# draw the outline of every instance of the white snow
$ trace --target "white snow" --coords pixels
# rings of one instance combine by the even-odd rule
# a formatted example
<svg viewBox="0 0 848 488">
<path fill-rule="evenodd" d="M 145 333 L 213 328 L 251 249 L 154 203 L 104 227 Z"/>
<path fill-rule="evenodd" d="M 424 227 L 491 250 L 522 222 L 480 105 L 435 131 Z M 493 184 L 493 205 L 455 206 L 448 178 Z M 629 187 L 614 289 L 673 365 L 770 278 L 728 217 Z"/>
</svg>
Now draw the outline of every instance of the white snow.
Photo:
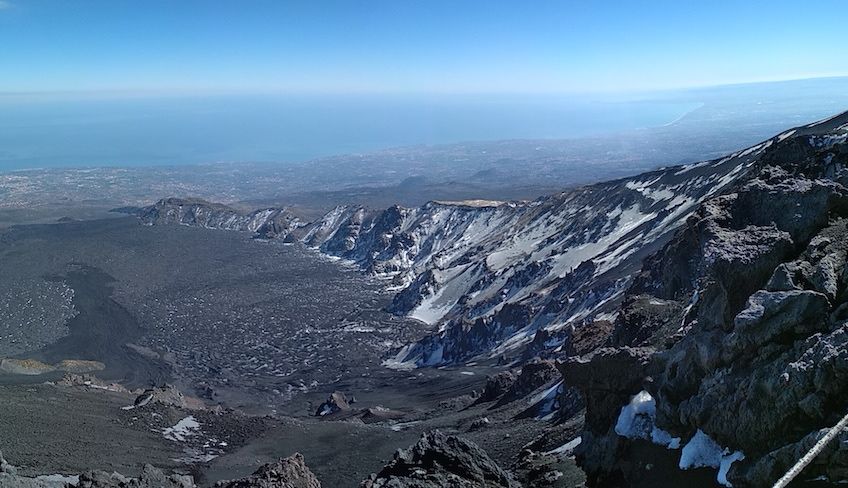
<svg viewBox="0 0 848 488">
<path fill-rule="evenodd" d="M 383 361 L 382 365 L 387 368 L 402 371 L 409 371 L 415 369 L 420 356 L 416 357 L 410 357 L 411 351 L 416 348 L 416 344 L 412 343 L 404 346 L 401 349 L 394 357 L 391 357 Z"/>
<path fill-rule="evenodd" d="M 547 455 L 556 454 L 567 454 L 572 452 L 575 448 L 581 444 L 582 438 L 578 436 L 570 441 L 557 448 L 543 453 L 543 454 Z"/>
<path fill-rule="evenodd" d="M 715 441 L 702 431 L 699 428 L 696 433 L 684 447 L 681 452 L 681 457 L 679 463 L 680 469 L 689 469 L 693 468 L 706 467 L 718 469 L 717 481 L 724 486 L 732 487 L 732 485 L 727 479 L 727 475 L 733 462 L 745 459 L 744 454 L 740 451 L 731 452 L 731 451 L 718 445 Z"/>
<path fill-rule="evenodd" d="M 680 469 L 684 470 L 693 468 L 706 467 L 718 468 L 720 465 L 723 451 L 721 447 L 706 434 L 698 428 L 696 433 L 682 449 L 679 464 Z"/>
<path fill-rule="evenodd" d="M 732 484 L 727 479 L 727 475 L 733 462 L 746 459 L 744 455 L 741 451 L 737 451 L 729 455 L 723 455 L 720 465 L 717 481 L 721 484 L 728 487 L 732 487 Z"/>
<path fill-rule="evenodd" d="M 426 360 L 423 361 L 422 366 L 437 366 L 441 364 L 443 360 L 444 354 L 444 344 L 440 344 L 427 356 Z"/>
<path fill-rule="evenodd" d="M 390 426 L 390 429 L 395 432 L 400 432 L 408 428 L 417 424 L 421 423 L 421 421 L 410 421 L 408 422 L 402 422 L 396 423 Z"/>
<path fill-rule="evenodd" d="M 615 431 L 618 435 L 629 438 L 645 438 L 651 427 L 656 414 L 656 406 L 655 401 L 651 395 L 646 391 L 642 391 L 632 397 L 630 403 L 622 408 L 615 426 Z"/>
<path fill-rule="evenodd" d="M 782 141 L 789 137 L 790 137 L 796 133 L 796 129 L 795 131 L 794 129 L 783 133 L 778 136 L 778 142 Z"/>
<path fill-rule="evenodd" d="M 654 443 L 672 449 L 678 449 L 682 440 L 655 426 L 656 411 L 656 403 L 654 399 L 648 392 L 643 390 L 632 397 L 630 403 L 623 407 L 616 423 L 615 431 L 618 435 L 632 439 L 641 439 L 650 440 Z"/>
<path fill-rule="evenodd" d="M 533 405 L 540 404 L 536 419 L 539 420 L 550 420 L 559 408 L 557 397 L 561 390 L 564 382 L 560 381 L 555 384 L 541 393 L 530 399 L 529 404 Z"/>
<path fill-rule="evenodd" d="M 166 439 L 178 442 L 184 442 L 186 438 L 195 435 L 199 429 L 200 425 L 193 416 L 189 416 L 179 421 L 176 425 L 164 429 L 162 433 Z"/>
</svg>

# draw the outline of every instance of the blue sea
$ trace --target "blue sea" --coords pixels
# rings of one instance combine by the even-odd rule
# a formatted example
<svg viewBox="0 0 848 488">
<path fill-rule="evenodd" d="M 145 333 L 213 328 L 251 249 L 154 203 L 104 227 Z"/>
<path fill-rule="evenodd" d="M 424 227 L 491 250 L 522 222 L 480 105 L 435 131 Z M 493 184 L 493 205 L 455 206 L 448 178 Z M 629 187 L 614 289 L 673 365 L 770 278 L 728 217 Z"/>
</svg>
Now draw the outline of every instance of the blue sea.
<svg viewBox="0 0 848 488">
<path fill-rule="evenodd" d="M 180 96 L 137 96 L 81 97 L 55 96 L 0 96 L 0 171 L 20 169 L 71 166 L 142 166 L 244 161 L 261 162 L 295 162 L 333 154 L 365 152 L 398 146 L 525 138 L 573 138 L 667 124 L 697 107 L 698 103 L 677 101 L 597 101 L 553 97 L 465 96 Z"/>
</svg>

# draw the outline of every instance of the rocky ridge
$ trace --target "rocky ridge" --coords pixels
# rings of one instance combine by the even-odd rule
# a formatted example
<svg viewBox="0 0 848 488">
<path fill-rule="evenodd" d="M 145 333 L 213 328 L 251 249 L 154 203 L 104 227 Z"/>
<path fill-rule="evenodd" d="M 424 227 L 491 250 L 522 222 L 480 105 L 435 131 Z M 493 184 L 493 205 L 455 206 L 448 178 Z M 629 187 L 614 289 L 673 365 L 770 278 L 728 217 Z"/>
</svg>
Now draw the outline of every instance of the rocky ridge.
<svg viewBox="0 0 848 488">
<path fill-rule="evenodd" d="M 789 135 L 789 131 L 762 143 L 720 159 L 664 169 L 629 178 L 579 188 L 527 202 L 432 202 L 416 208 L 391 207 L 380 211 L 357 206 L 339 206 L 312 223 L 303 222 L 285 208 L 242 213 L 225 206 L 193 200 L 167 199 L 134 212 L 148 225 L 175 223 L 253 232 L 258 237 L 300 242 L 325 254 L 350 261 L 368 273 L 386 279 L 396 294 L 390 310 L 439 326 L 439 332 L 401 350 L 388 364 L 400 367 L 438 365 L 464 361 L 479 355 L 507 355 L 517 357 L 528 347 L 555 350 L 567 346 L 573 329 L 586 323 L 611 318 L 639 270 L 643 259 L 660 249 L 703 203 L 735 187 L 768 151 Z M 546 339 L 533 342 L 539 333 Z"/>
<path fill-rule="evenodd" d="M 658 445 L 670 464 L 689 469 L 700 466 L 717 469 L 715 482 L 729 486 L 766 486 L 777 480 L 846 412 L 848 393 L 848 266 L 848 118 L 845 114 L 782 134 L 733 189 L 704 203 L 661 250 L 649 258 L 624 295 L 622 310 L 606 348 L 559 365 L 566 381 L 581 388 L 587 401 L 586 425 L 578 455 L 594 486 L 617 485 L 644 475 L 646 444 Z M 848 436 L 844 433 L 804 471 L 804 478 L 835 482 L 848 477 L 848 455 L 842 447 Z"/>
</svg>

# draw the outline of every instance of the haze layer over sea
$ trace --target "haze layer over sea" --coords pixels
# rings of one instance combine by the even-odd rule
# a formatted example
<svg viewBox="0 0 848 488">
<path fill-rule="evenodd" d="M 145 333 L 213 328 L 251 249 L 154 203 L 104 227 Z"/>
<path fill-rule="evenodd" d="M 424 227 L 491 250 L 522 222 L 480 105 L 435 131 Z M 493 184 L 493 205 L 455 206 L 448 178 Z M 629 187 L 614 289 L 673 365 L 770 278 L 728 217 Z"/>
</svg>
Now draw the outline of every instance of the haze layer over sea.
<svg viewBox="0 0 848 488">
<path fill-rule="evenodd" d="M 334 154 L 364 152 L 397 146 L 488 140 L 540 138 L 573 138 L 667 124 L 699 106 L 698 102 L 671 100 L 584 101 L 566 97 L 449 96 L 184 96 L 86 97 L 64 96 L 0 96 L 0 170 L 73 166 L 131 166 L 187 164 L 229 161 L 278 162 L 300 161 Z"/>
</svg>

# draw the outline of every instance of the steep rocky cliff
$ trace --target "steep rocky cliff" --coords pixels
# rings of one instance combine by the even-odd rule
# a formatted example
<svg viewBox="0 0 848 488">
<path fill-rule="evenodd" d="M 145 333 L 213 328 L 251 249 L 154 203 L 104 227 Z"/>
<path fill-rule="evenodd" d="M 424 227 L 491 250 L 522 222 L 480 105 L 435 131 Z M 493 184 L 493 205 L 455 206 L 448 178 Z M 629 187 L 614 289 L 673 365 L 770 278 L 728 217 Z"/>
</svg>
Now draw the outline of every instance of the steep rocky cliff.
<svg viewBox="0 0 848 488">
<path fill-rule="evenodd" d="M 587 425 L 578 455 L 596 486 L 624 485 L 645 475 L 651 444 L 658 445 L 671 464 L 690 469 L 701 466 L 716 469 L 715 481 L 730 486 L 767 486 L 779 478 L 848 411 L 848 267 L 848 116 L 844 115 L 785 133 L 766 148 L 731 191 L 706 201 L 661 250 L 646 260 L 642 270 L 629 286 L 609 346 L 586 357 L 569 359 L 560 366 L 566 381 L 581 387 L 587 399 Z M 848 478 L 848 433 L 844 433 L 803 472 L 804 478 L 835 481 Z"/>
</svg>

